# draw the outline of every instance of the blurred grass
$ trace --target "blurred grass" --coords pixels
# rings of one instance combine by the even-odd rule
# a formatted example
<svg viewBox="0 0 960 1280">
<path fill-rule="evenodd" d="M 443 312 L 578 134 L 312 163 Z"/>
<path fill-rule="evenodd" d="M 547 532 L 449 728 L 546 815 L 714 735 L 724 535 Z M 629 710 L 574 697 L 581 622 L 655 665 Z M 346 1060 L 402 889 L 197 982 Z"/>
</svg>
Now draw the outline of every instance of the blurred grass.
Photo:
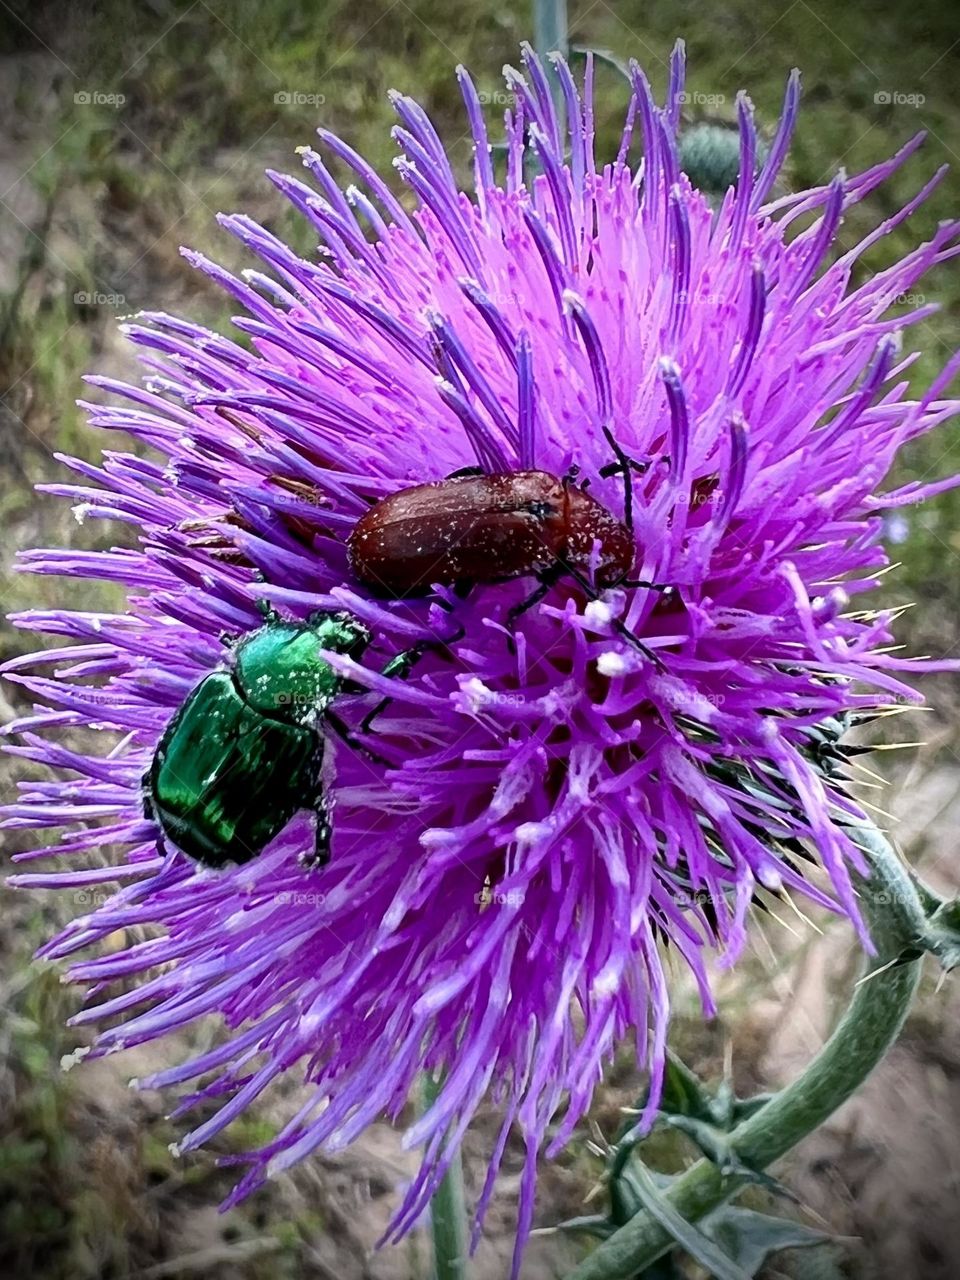
<svg viewBox="0 0 960 1280">
<path fill-rule="evenodd" d="M 311 235 L 261 174 L 266 165 L 297 171 L 295 151 L 322 121 L 388 174 L 394 153 L 387 89 L 413 93 L 431 113 L 461 175 L 467 177 L 470 150 L 453 69 L 464 61 L 484 91 L 497 92 L 503 62 L 517 63 L 519 42 L 531 33 L 527 7 L 488 0 L 452 7 L 439 0 L 260 0 L 155 0 L 133 7 L 125 0 L 100 0 L 77 9 L 41 2 L 0 7 L 0 81 L 7 121 L 0 214 L 6 283 L 0 302 L 0 519 L 5 530 L 0 586 L 6 608 L 66 604 L 111 608 L 119 599 L 108 587 L 10 574 L 14 547 L 41 544 L 108 545 L 125 540 L 126 531 L 94 522 L 78 526 L 63 505 L 33 496 L 32 483 L 62 475 L 50 455 L 57 449 L 94 458 L 103 444 L 74 407 L 84 370 L 133 371 L 114 330 L 117 316 L 144 307 L 183 310 L 215 327 L 226 327 L 230 304 L 180 259 L 178 245 L 189 244 L 232 266 L 249 265 L 213 219 L 217 210 L 245 209 L 309 254 Z M 662 96 L 670 47 L 678 33 L 687 39 L 690 93 L 725 97 L 717 114 L 732 119 L 736 90 L 747 87 L 768 130 L 776 119 L 787 69 L 798 63 L 804 71 L 805 100 L 788 174 L 795 188 L 821 183 L 840 165 L 854 172 L 889 155 L 920 126 L 929 130 L 928 146 L 892 182 L 851 213 L 840 237 L 845 248 L 898 208 L 960 147 L 960 105 L 955 90 L 960 61 L 952 10 L 934 0 L 837 6 L 800 0 L 789 6 L 747 0 L 659 5 L 581 1 L 570 6 L 572 39 L 642 61 Z M 74 1003 L 51 971 L 27 966 L 28 953 L 71 907 L 7 896 L 0 932 L 8 1021 L 0 1046 L 5 1153 L 0 1172 L 0 1270 L 43 1278 L 147 1275 L 150 1263 L 179 1250 L 168 1202 L 196 1190 L 196 1205 L 213 1204 L 230 1181 L 205 1166 L 183 1168 L 166 1152 L 178 1129 L 142 1104 L 94 1124 L 58 1060 L 76 1041 L 62 1026 Z M 917 598 L 924 606 L 903 637 L 944 651 L 958 640 L 960 496 L 950 493 L 912 513 L 901 569 L 886 589 L 890 604 Z M 270 1203 L 235 1214 L 206 1273 L 248 1278 L 325 1274 L 314 1255 L 330 1224 L 288 1187 Z M 944 270 L 918 287 L 942 305 L 941 314 L 912 333 L 924 354 L 913 369 L 917 384 L 927 383 L 960 342 L 960 272 Z M 957 179 L 949 177 L 922 211 L 875 250 L 860 271 L 876 271 L 908 251 L 956 209 Z M 897 479 L 940 476 L 960 468 L 960 432 L 950 426 L 906 451 Z M 616 149 L 627 92 L 615 70 L 598 67 L 598 152 Z M 263 1120 L 254 1113 L 231 1131 L 230 1150 L 262 1141 Z M 877 91 L 926 96 L 921 107 L 876 103 Z M 0 658 L 33 643 L 8 629 L 0 633 Z M 124 95 L 122 106 L 76 101 L 76 95 Z M 275 95 L 287 93 L 319 100 L 286 106 Z M 685 1035 L 709 1057 L 692 1021 Z"/>
</svg>

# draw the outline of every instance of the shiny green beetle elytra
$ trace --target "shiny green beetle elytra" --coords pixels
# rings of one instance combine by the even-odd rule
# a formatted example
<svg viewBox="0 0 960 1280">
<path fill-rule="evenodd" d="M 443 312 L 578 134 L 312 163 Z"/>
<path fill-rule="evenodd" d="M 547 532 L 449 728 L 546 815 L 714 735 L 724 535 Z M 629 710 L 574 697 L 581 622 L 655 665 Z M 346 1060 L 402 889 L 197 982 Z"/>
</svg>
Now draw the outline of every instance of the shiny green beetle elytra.
<svg viewBox="0 0 960 1280">
<path fill-rule="evenodd" d="M 320 654 L 324 649 L 359 660 L 370 642 L 370 632 L 348 613 L 317 613 L 304 622 L 285 621 L 268 612 L 264 625 L 235 643 L 232 668 L 211 672 L 193 689 L 165 729 L 144 780 L 144 815 L 157 822 L 170 842 L 198 863 L 215 868 L 251 860 L 302 810 L 312 810 L 316 820 L 315 851 L 309 862 L 321 866 L 329 860 L 332 821 L 326 791 L 327 726 L 353 743 L 329 704 L 350 687 Z M 413 649 L 393 659 L 384 670 L 389 675 L 403 674 L 422 652 Z"/>
</svg>

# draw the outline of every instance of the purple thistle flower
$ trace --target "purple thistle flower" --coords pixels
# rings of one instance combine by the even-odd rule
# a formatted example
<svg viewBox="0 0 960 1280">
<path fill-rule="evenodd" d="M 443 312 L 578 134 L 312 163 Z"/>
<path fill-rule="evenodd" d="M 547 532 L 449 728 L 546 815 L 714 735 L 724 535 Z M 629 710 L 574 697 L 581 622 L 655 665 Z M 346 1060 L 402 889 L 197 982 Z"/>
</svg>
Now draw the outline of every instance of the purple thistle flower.
<svg viewBox="0 0 960 1280">
<path fill-rule="evenodd" d="M 42 948 L 44 957 L 75 957 L 120 928 L 160 926 L 145 940 L 70 963 L 93 999 L 73 1023 L 108 1022 L 93 1055 L 152 1040 L 213 1012 L 231 1033 L 216 1049 L 138 1082 L 154 1089 L 203 1079 L 183 1105 L 222 1103 L 178 1145 L 185 1152 L 208 1141 L 292 1067 L 314 1086 L 309 1102 L 250 1163 L 229 1204 L 318 1148 L 341 1149 L 380 1115 L 397 1116 L 422 1070 L 446 1072 L 437 1102 L 405 1133 L 424 1161 L 390 1227 L 396 1239 L 421 1215 L 483 1096 L 491 1093 L 505 1117 L 477 1208 L 478 1232 L 511 1126 L 518 1123 L 526 1147 L 516 1259 L 532 1224 L 536 1158 L 553 1123 L 552 1154 L 581 1121 L 613 1046 L 631 1034 L 651 1084 L 647 1123 L 658 1101 L 668 1018 L 664 949 L 687 962 L 712 1013 L 706 959 L 737 960 L 755 894 L 798 892 L 851 918 L 866 942 L 849 870 L 864 863 L 846 827 L 864 816 L 842 787 L 842 728 L 910 691 L 888 646 L 890 617 L 847 608 L 850 598 L 873 589 L 886 562 L 882 515 L 941 491 L 959 479 L 877 493 L 899 447 L 958 412 L 945 393 L 957 359 L 920 400 L 909 399 L 899 332 L 934 309 L 885 316 L 922 273 L 958 253 L 956 222 L 895 265 L 853 285 L 858 259 L 919 206 L 941 174 L 863 241 L 830 261 L 841 218 L 915 152 L 920 137 L 868 172 L 770 202 L 796 120 L 800 78 L 790 76 L 780 125 L 762 165 L 750 100 L 740 97 L 741 175 L 715 212 L 679 170 L 675 137 L 684 57 L 677 46 L 668 109 L 658 108 L 638 67 L 619 156 L 599 168 L 594 152 L 590 62 L 582 95 L 558 60 L 569 134 L 561 130 L 540 64 L 525 50 L 526 76 L 510 70 L 505 176 L 498 178 L 474 86 L 458 72 L 475 145 L 475 191 L 461 192 L 431 122 L 412 99 L 396 95 L 398 170 L 417 206 L 405 205 L 347 144 L 321 130 L 322 152 L 301 151 L 310 181 L 269 174 L 320 235 L 322 261 L 307 261 L 245 215 L 220 219 L 263 264 L 238 279 L 194 252 L 185 255 L 239 302 L 238 342 L 159 312 L 124 325 L 148 372 L 141 387 L 90 377 L 119 404 L 87 403 L 92 425 L 128 434 L 150 454 L 106 451 L 100 466 L 65 458 L 78 482 L 43 486 L 86 515 L 130 524 L 136 537 L 122 550 L 27 552 L 25 570 L 119 581 L 130 591 L 127 613 L 28 611 L 16 623 L 66 640 L 7 669 L 38 701 L 11 751 L 70 775 L 67 781 L 27 782 L 5 825 L 69 830 L 20 860 L 125 846 L 124 861 L 104 869 L 20 873 L 18 885 L 49 888 L 118 882 L 117 892 Z M 313 846 L 309 817 L 298 817 L 257 859 L 226 871 L 202 870 L 162 843 L 142 807 L 141 780 L 163 728 L 197 682 L 227 660 L 221 633 L 256 629 L 260 598 L 291 617 L 344 608 L 371 627 L 376 641 L 362 663 L 332 655 L 336 668 L 372 692 L 338 699 L 338 714 L 355 728 L 379 696 L 394 699 L 375 727 L 379 762 L 336 748 L 333 861 L 310 871 L 297 859 Z M 593 599 L 568 578 L 509 626 L 507 613 L 531 592 L 529 578 L 396 603 L 369 599 L 351 576 L 344 541 L 370 501 L 461 468 L 579 470 L 594 496 L 621 517 L 628 497 L 604 428 L 640 466 L 631 479 L 639 577 L 672 589 L 620 588 Z M 431 650 L 405 680 L 377 674 L 392 654 L 461 629 L 448 658 Z M 88 756 L 60 742 L 76 726 L 104 731 L 104 754 Z"/>
</svg>

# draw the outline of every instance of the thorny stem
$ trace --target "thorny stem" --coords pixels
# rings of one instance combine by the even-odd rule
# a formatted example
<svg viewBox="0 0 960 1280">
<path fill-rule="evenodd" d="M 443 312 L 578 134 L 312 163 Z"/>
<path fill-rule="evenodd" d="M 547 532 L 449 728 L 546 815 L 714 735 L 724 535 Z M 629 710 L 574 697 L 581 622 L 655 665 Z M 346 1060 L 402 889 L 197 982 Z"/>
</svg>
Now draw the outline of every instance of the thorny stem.
<svg viewBox="0 0 960 1280">
<path fill-rule="evenodd" d="M 445 1175 L 432 1198 L 430 1206 L 431 1232 L 433 1251 L 433 1280 L 467 1280 L 467 1251 L 465 1199 L 461 1156 L 458 1148 Z M 424 1110 L 429 1109 L 436 1100 L 442 1081 L 426 1073 L 423 1084 Z"/>
<path fill-rule="evenodd" d="M 865 917 L 877 954 L 866 965 L 865 979 L 858 982 L 846 1012 L 829 1040 L 798 1078 L 734 1130 L 730 1137 L 733 1150 L 745 1165 L 759 1171 L 789 1151 L 801 1139 L 819 1126 L 857 1090 L 897 1038 L 911 1005 L 920 976 L 922 947 L 929 928 L 923 904 L 901 861 L 878 830 L 870 826 L 850 827 L 851 838 L 864 850 L 872 871 L 869 879 L 855 877 Z M 675 1246 L 674 1238 L 647 1212 L 642 1210 L 576 1267 L 567 1280 L 628 1280 Z M 664 1197 L 681 1216 L 692 1223 L 719 1206 L 745 1185 L 742 1177 L 721 1174 L 716 1165 L 704 1157 L 673 1183 Z"/>
</svg>

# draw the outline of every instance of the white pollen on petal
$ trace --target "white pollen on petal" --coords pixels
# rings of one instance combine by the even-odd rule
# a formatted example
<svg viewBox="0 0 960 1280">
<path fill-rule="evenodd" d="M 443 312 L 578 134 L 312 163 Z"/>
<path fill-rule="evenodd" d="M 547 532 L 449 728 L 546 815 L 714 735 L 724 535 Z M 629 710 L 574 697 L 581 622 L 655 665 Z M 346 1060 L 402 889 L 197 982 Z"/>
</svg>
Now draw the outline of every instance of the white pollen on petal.
<svg viewBox="0 0 960 1280">
<path fill-rule="evenodd" d="M 476 712 L 488 704 L 491 698 L 491 692 L 479 677 L 474 676 L 460 684 L 460 690 L 472 711 Z"/>
<path fill-rule="evenodd" d="M 613 616 L 610 607 L 604 602 L 599 600 L 589 601 L 584 611 L 584 617 L 586 621 L 599 626 L 609 625 Z"/>
<path fill-rule="evenodd" d="M 86 518 L 92 509 L 92 504 L 88 503 L 80 503 L 75 505 L 71 509 L 74 517 L 79 525 L 83 525 Z"/>
<path fill-rule="evenodd" d="M 615 967 L 609 966 L 599 973 L 592 985 L 592 994 L 599 997 L 613 993 L 618 990 L 620 983 L 619 973 Z"/>
<path fill-rule="evenodd" d="M 548 836 L 551 831 L 550 825 L 543 822 L 531 822 L 519 824 L 514 831 L 514 837 L 518 842 L 531 843 Z"/>
<path fill-rule="evenodd" d="M 597 669 L 600 674 L 610 677 L 626 674 L 629 668 L 622 655 L 615 651 L 608 651 L 601 654 L 597 660 Z"/>
<path fill-rule="evenodd" d="M 454 832 L 440 828 L 432 828 L 423 832 L 419 838 L 420 845 L 425 849 L 432 849 L 449 847 L 456 844 L 458 838 Z"/>
<path fill-rule="evenodd" d="M 774 891 L 780 891 L 783 887 L 783 879 L 781 875 L 775 868 L 768 866 L 764 866 L 759 869 L 757 875 L 762 885 L 769 890 Z"/>
<path fill-rule="evenodd" d="M 67 1072 L 80 1063 L 90 1052 L 90 1047 L 79 1047 L 70 1053 L 61 1056 L 60 1063 L 60 1067 L 63 1072 Z"/>
<path fill-rule="evenodd" d="M 774 721 L 773 717 L 768 716 L 763 718 L 759 728 L 760 734 L 763 739 L 768 742 L 777 742 L 780 737 L 780 732 L 778 727 Z"/>
</svg>

